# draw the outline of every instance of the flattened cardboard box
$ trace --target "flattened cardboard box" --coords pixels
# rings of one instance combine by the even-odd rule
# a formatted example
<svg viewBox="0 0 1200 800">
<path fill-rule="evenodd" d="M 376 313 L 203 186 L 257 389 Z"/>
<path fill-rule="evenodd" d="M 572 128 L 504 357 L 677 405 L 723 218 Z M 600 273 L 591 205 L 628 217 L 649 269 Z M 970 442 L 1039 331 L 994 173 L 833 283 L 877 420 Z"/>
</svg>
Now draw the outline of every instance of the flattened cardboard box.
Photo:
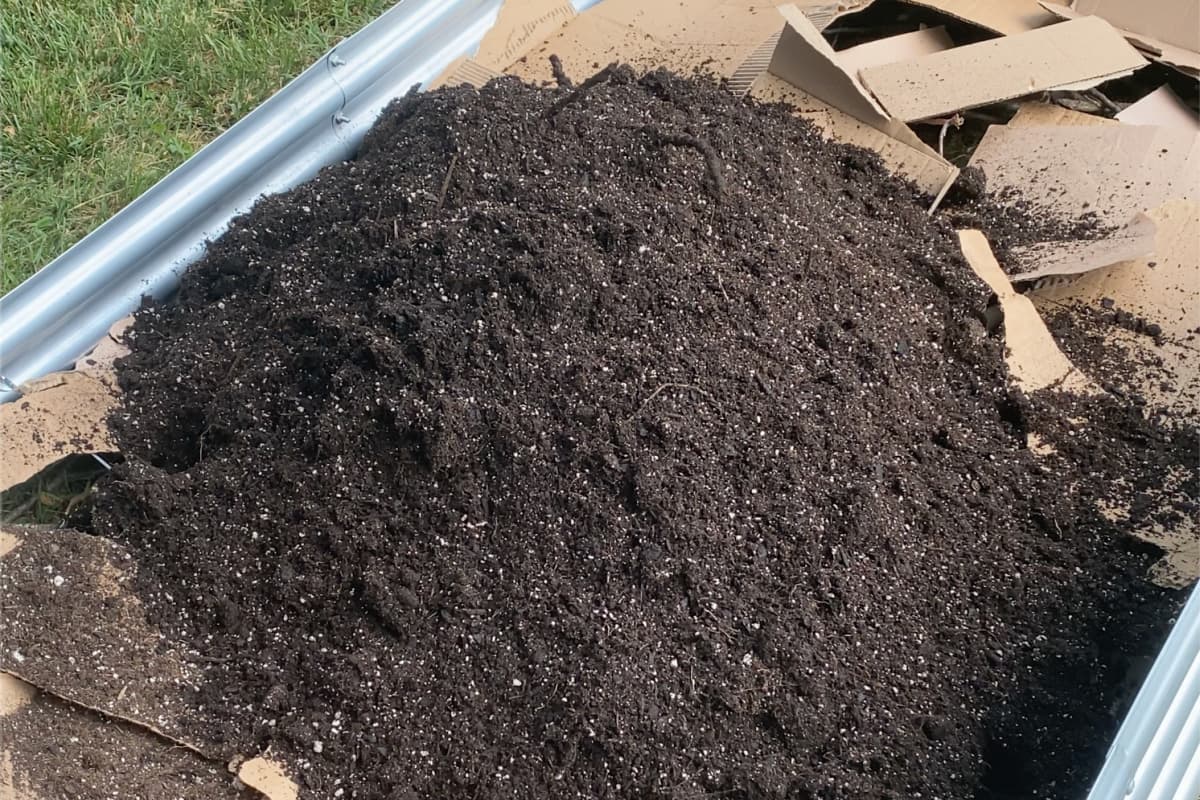
<svg viewBox="0 0 1200 800">
<path fill-rule="evenodd" d="M 1074 0 L 1067 4 L 1040 2 L 1041 6 L 1061 19 L 1076 19 L 1090 15 L 1104 18 L 1121 31 L 1130 42 L 1155 60 L 1191 75 L 1200 75 L 1200 3 L 1192 0 Z"/>
</svg>

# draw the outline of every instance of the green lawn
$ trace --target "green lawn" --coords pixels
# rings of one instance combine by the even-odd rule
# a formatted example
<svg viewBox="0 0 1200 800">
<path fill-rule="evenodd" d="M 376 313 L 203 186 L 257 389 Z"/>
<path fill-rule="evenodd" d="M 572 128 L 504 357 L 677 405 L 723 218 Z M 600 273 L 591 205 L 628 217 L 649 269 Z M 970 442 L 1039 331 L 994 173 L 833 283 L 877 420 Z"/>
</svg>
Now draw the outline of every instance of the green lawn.
<svg viewBox="0 0 1200 800">
<path fill-rule="evenodd" d="M 306 67 L 324 50 L 392 5 L 396 0 L 0 0 L 0 32 L 3 62 L 0 66 L 0 260 L 0 294 L 8 291 L 97 226 Z"/>
</svg>

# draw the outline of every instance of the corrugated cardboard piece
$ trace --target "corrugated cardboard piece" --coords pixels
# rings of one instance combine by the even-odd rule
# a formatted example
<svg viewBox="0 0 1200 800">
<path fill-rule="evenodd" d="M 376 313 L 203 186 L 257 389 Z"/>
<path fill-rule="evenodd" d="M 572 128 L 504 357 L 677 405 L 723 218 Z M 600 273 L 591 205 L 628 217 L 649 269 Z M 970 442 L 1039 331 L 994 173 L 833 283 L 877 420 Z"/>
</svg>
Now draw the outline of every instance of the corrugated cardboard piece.
<svg viewBox="0 0 1200 800">
<path fill-rule="evenodd" d="M 93 729 L 105 725 L 104 717 L 126 722 L 147 732 L 146 748 L 164 747 L 187 750 L 199 759 L 224 764 L 220 757 L 221 748 L 196 737 L 198 713 L 185 698 L 187 687 L 197 685 L 202 667 L 167 642 L 146 620 L 139 599 L 131 592 L 130 555 L 112 541 L 70 530 L 35 527 L 0 530 L 0 606 L 5 610 L 4 645 L 0 650 L 0 671 L 62 700 L 103 716 L 83 717 L 80 726 Z M 252 785 L 271 800 L 295 800 L 296 790 L 281 765 L 251 758 L 248 776 L 259 782 Z M 38 735 L 51 736 L 50 729 Z"/>
<path fill-rule="evenodd" d="M 959 170 L 928 147 L 905 123 L 887 115 L 844 67 L 840 57 L 806 16 L 793 4 L 778 9 L 787 23 L 768 67 L 769 76 L 761 80 L 751 92 L 759 99 L 787 102 L 804 111 L 834 139 L 872 149 L 880 153 L 887 165 L 939 199 L 956 177 Z M 921 46 L 929 47 L 932 38 L 926 35 Z M 868 58 L 881 52 L 877 47 L 868 52 Z"/>
<path fill-rule="evenodd" d="M 1004 35 L 1010 35 L 1027 31 L 1053 23 L 1057 18 L 1045 9 L 1035 0 L 900 0 L 905 4 L 930 9 L 972 24 L 985 30 Z M 809 0 L 797 4 L 820 30 L 839 18 L 862 10 L 872 5 L 874 0 L 861 0 L 836 3 Z"/>
<path fill-rule="evenodd" d="M 902 62 L 870 67 L 860 72 L 862 84 L 891 116 L 908 121 L 939 117 L 966 109 L 1062 87 L 1085 88 L 1130 73 L 1147 63 L 1107 21 L 1090 17 L 997 39 L 945 50 Z"/>
<path fill-rule="evenodd" d="M 1068 4 L 1041 2 L 1042 7 L 1062 19 L 1076 19 L 1089 15 L 1102 17 L 1118 28 L 1129 41 L 1153 59 L 1193 75 L 1200 74 L 1200 5 L 1193 0 L 1073 0 Z"/>
<path fill-rule="evenodd" d="M 996 260 L 984 235 L 975 229 L 958 231 L 960 245 L 968 264 L 996 295 L 1004 316 L 1005 328 L 1006 362 L 1012 379 L 1023 391 L 1030 392 L 1048 388 L 1087 394 L 1099 391 L 1092 381 L 1075 367 L 1060 350 L 1031 301 L 1016 291 Z"/>
<path fill-rule="evenodd" d="M 1200 142 L 1194 134 L 1174 128 L 1122 125 L 1010 125 L 989 127 L 970 162 L 984 170 L 991 191 L 1013 190 L 1070 220 L 1091 211 L 1106 225 L 1121 226 L 1141 212 L 1149 211 L 1170 199 L 1199 199 Z"/>
<path fill-rule="evenodd" d="M 1127 107 L 1116 115 L 1116 119 L 1126 124 L 1158 126 L 1176 128 L 1193 133 L 1200 133 L 1200 117 L 1180 100 L 1168 86 L 1164 85 Z"/>
<path fill-rule="evenodd" d="M 1055 21 L 1055 17 L 1044 9 L 1034 0 L 904 0 L 904 2 L 933 9 L 999 34 L 1012 35 L 1045 26 Z"/>
<path fill-rule="evenodd" d="M 728 77 L 764 42 L 781 30 L 782 21 L 771 5 L 751 0 L 695 0 L 685 3 L 647 3 L 640 0 L 606 0 L 576 17 L 520 60 L 497 68 L 534 82 L 552 80 L 548 57 L 558 54 L 567 74 L 580 81 L 608 63 L 621 60 L 641 70 L 664 66 L 685 74 L 702 68 L 717 76 Z"/>
<path fill-rule="evenodd" d="M 1150 257 L 1155 250 L 1157 227 L 1152 218 L 1144 214 L 1139 214 L 1128 225 L 1102 239 L 1067 242 L 1058 241 L 1013 248 L 1012 255 L 1022 265 L 1035 264 L 1036 267 L 1010 277 L 1017 282 L 1029 282 L 1052 276 L 1077 275 L 1135 259 Z"/>
<path fill-rule="evenodd" d="M 248 800 L 249 794 L 235 784 L 224 765 L 208 762 L 191 751 L 165 741 L 139 727 L 104 718 L 77 705 L 67 703 L 11 675 L 0 673 L 0 798 L 7 800 L 60 800 L 67 797 L 84 798 L 116 797 L 143 800 Z M 99 769 L 85 765 L 112 764 L 112 769 Z"/>
<path fill-rule="evenodd" d="M 45 468 L 69 455 L 80 453 L 109 453 L 117 450 L 107 424 L 107 416 L 116 405 L 118 394 L 113 362 L 128 351 L 122 342 L 123 334 L 132 323 L 132 316 L 114 323 L 104 339 L 70 371 L 54 373 L 27 383 L 21 387 L 23 396 L 16 402 L 0 405 L 0 440 L 6 448 L 5 458 L 0 461 L 0 490 L 5 490 L 32 477 Z"/>
</svg>

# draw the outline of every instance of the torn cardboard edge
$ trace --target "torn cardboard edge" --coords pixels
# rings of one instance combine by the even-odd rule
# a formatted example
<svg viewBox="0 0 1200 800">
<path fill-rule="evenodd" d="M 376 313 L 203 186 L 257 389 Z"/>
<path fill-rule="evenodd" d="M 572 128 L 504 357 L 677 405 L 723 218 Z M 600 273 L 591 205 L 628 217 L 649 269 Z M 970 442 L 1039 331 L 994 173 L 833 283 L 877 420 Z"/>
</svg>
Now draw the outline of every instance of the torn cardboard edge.
<svg viewBox="0 0 1200 800">
<path fill-rule="evenodd" d="M 904 4 L 916 7 L 929 9 L 998 35 L 1012 35 L 1045 26 L 1056 21 L 1056 17 L 1041 7 L 1036 0 L 899 0 Z M 850 2 L 831 3 L 810 0 L 798 4 L 818 29 L 824 29 L 838 19 L 864 10 L 872 6 L 875 0 L 858 0 Z"/>
<path fill-rule="evenodd" d="M 1051 2 L 1039 2 L 1043 8 L 1060 19 L 1077 20 L 1091 15 L 1107 20 L 1135 47 L 1152 59 L 1193 77 L 1200 76 L 1200 5 L 1193 0 L 1160 0 L 1132 3 L 1127 0 L 1071 0 L 1069 5 Z"/>
<path fill-rule="evenodd" d="M 1171 199 L 1200 199 L 1200 187 L 1194 177 L 1200 173 L 1200 136 L 1175 128 L 1118 124 L 1037 125 L 1023 124 L 990 126 L 972 156 L 970 164 L 982 170 L 992 193 L 1016 192 L 1032 204 L 1069 220 L 1090 213 L 1103 225 L 1121 226 L 1138 214 L 1156 208 Z"/>
<path fill-rule="evenodd" d="M 1006 353 L 1005 358 L 1011 378 L 1025 393 L 1050 388 L 1081 394 L 1095 394 L 1100 392 L 1098 387 L 1069 361 L 1059 348 L 1031 300 L 1016 291 L 998 263 L 984 234 L 976 230 L 959 230 L 958 235 L 961 248 L 967 263 L 995 294 L 1004 317 Z"/>
<path fill-rule="evenodd" d="M 80 358 L 73 370 L 53 373 L 27 382 L 19 387 L 22 396 L 12 403 L 0 404 L 0 439 L 8 447 L 9 455 L 0 462 L 0 492 L 9 489 L 32 478 L 44 469 L 71 455 L 115 452 L 117 448 L 107 424 L 107 417 L 117 406 L 119 395 L 114 369 L 115 360 L 129 352 L 122 339 L 134 319 L 128 316 L 114 324 L 88 355 Z"/>
<path fill-rule="evenodd" d="M 838 55 L 808 18 L 794 4 L 779 8 L 786 24 L 768 67 L 768 73 L 802 92 L 800 97 L 781 99 L 803 103 L 806 96 L 815 99 L 836 112 L 828 115 L 826 133 L 832 138 L 876 150 L 890 168 L 913 181 L 922 189 L 933 196 L 935 208 L 958 175 L 958 169 L 925 144 L 905 123 L 888 116 L 844 67 Z M 883 135 L 866 136 L 855 124 L 847 124 L 842 114 Z"/>
<path fill-rule="evenodd" d="M 1013 283 L 1026 283 L 1057 276 L 1074 276 L 1133 260 L 1150 257 L 1155 251 L 1157 227 L 1153 218 L 1140 212 L 1134 219 L 1117 231 L 1101 239 L 1047 242 L 1013 248 L 1012 254 L 1016 262 L 1023 265 L 1036 264 L 1035 268 L 1016 274 L 1009 274 Z"/>
<path fill-rule="evenodd" d="M 1168 85 L 1163 85 L 1143 97 L 1116 114 L 1116 119 L 1123 124 L 1169 127 L 1200 134 L 1200 116 L 1186 105 L 1171 89 Z"/>
<path fill-rule="evenodd" d="M 1065 87 L 1081 89 L 1130 74 L 1147 62 L 1108 22 L 1096 17 L 1088 17 L 997 39 L 956 47 L 901 61 L 867 67 L 859 72 L 861 84 L 890 116 L 909 122 L 945 116 L 972 108 Z"/>
<path fill-rule="evenodd" d="M 103 700 L 106 707 L 83 699 L 76 687 L 66 686 L 47 680 L 11 664 L 0 667 L 0 675 L 7 675 L 47 695 L 102 718 L 127 723 L 168 746 L 182 748 L 209 762 L 220 763 L 204 747 L 177 735 L 173 735 L 149 719 L 147 714 L 126 713 L 117 706 L 126 693 L 124 688 L 115 698 L 110 695 Z M 299 790 L 289 777 L 285 766 L 269 758 L 269 754 L 265 753 L 227 766 L 229 771 L 241 777 L 243 767 L 256 783 L 243 781 L 259 791 L 270 800 L 295 800 Z M 0 530 L 0 559 L 7 557 L 39 535 L 62 535 L 62 530 L 48 526 L 9 526 Z M 99 669 L 99 661 L 83 658 L 75 658 L 76 669 L 85 669 L 90 666 Z M 116 608 L 116 604 L 106 599 L 102 606 L 107 611 Z M 109 542 L 101 537 L 87 536 L 89 541 Z M 6 570 L 13 579 L 11 561 Z M 8 700 L 0 695 L 0 704 L 7 704 Z M 178 685 L 170 682 L 160 682 L 161 686 Z M 127 682 L 123 685 L 127 688 L 132 684 Z M 60 631 L 64 636 L 70 632 Z M 10 688 L 16 684 L 6 683 Z"/>
<path fill-rule="evenodd" d="M 1037 0 L 901 0 L 907 4 L 928 8 L 934 10 L 992 32 L 1003 35 L 1013 35 L 1040 28 L 1055 22 L 1056 17 L 1038 5 Z"/>
</svg>

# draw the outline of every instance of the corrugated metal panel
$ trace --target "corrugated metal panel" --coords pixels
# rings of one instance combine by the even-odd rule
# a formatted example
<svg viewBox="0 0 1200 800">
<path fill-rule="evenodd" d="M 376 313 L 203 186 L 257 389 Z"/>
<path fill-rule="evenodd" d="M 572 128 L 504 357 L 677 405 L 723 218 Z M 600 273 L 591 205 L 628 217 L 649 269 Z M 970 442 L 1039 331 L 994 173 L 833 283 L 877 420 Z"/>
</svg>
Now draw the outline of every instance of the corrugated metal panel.
<svg viewBox="0 0 1200 800">
<path fill-rule="evenodd" d="M 1089 796 L 1089 800 L 1200 800 L 1200 587 L 1196 587 L 1178 618 L 1170 635 L 1145 680 L 1113 743 L 1101 772 Z"/>
</svg>

